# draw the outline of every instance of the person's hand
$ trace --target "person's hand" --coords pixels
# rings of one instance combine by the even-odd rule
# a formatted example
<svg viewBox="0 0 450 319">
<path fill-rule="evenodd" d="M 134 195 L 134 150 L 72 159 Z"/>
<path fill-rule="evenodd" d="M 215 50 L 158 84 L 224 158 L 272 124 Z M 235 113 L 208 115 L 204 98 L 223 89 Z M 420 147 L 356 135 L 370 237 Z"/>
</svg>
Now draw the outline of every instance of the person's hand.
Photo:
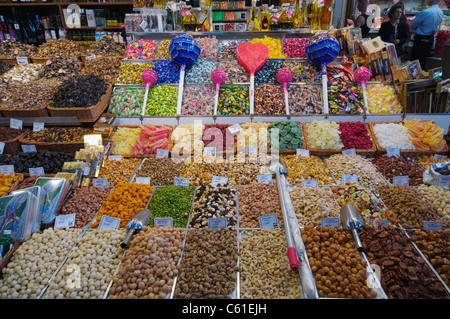
<svg viewBox="0 0 450 319">
<path fill-rule="evenodd" d="M 347 26 L 350 27 L 354 27 L 354 21 L 350 19 L 347 19 Z"/>
</svg>

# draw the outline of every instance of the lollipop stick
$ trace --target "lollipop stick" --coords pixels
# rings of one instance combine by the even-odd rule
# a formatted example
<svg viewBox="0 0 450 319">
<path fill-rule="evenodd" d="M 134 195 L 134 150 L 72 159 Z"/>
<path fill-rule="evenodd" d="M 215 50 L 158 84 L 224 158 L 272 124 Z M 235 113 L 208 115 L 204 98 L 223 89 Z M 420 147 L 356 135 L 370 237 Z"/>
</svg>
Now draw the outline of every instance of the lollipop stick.
<svg viewBox="0 0 450 319">
<path fill-rule="evenodd" d="M 362 85 L 363 91 L 363 95 L 365 110 L 366 115 L 369 114 L 368 105 L 367 95 L 366 86 L 364 85 Z"/>
<path fill-rule="evenodd" d="M 214 115 L 217 115 L 218 100 L 219 92 L 220 84 L 216 84 L 215 100 L 214 109 Z"/>
<path fill-rule="evenodd" d="M 323 98 L 324 114 L 328 115 L 329 113 L 328 96 L 327 77 L 327 73 L 326 64 L 323 64 L 322 67 L 322 80 L 323 94 Z"/>
<path fill-rule="evenodd" d="M 181 115 L 182 98 L 183 92 L 184 83 L 185 71 L 185 66 L 183 63 L 180 67 L 180 75 L 178 92 L 177 105 L 177 115 Z"/>
<path fill-rule="evenodd" d="M 250 75 L 250 89 L 249 93 L 250 103 L 250 115 L 253 115 L 254 113 L 254 75 Z"/>
<path fill-rule="evenodd" d="M 285 105 L 286 109 L 286 115 L 289 115 L 289 105 L 288 98 L 287 83 L 285 82 L 284 84 L 283 82 L 284 90 Z"/>
<path fill-rule="evenodd" d="M 150 84 L 147 84 L 146 86 L 145 97 L 144 95 L 144 100 L 141 113 L 142 116 L 145 116 L 145 113 L 147 101 L 149 89 L 150 88 Z"/>
</svg>

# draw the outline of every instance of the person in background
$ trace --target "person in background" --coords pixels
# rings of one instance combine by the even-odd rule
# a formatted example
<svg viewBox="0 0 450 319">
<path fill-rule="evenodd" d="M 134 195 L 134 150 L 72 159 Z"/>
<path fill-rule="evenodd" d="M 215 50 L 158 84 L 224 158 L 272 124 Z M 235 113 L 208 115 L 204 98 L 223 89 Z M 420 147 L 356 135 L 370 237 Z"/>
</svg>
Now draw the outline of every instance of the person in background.
<svg viewBox="0 0 450 319">
<path fill-rule="evenodd" d="M 419 13 L 411 23 L 409 27 L 414 33 L 414 42 L 413 44 L 410 58 L 412 61 L 418 59 L 423 70 L 424 68 L 426 59 L 430 54 L 430 52 L 434 43 L 434 39 L 444 18 L 444 13 L 439 7 L 439 0 L 429 0 L 429 8 Z"/>
<path fill-rule="evenodd" d="M 405 21 L 401 19 L 403 12 L 403 5 L 399 2 L 390 8 L 388 12 L 389 21 L 386 21 L 382 23 L 380 28 L 378 34 L 384 42 L 387 42 L 395 44 L 398 58 L 404 55 L 403 46 L 406 42 L 408 38 L 408 33 L 409 29 Z"/>
<path fill-rule="evenodd" d="M 352 27 L 361 28 L 362 38 L 367 38 L 372 24 L 372 20 L 369 21 L 370 14 L 366 12 L 369 5 L 369 0 L 358 0 L 357 4 L 357 8 L 360 13 L 360 14 L 355 20 L 349 19 L 347 19 L 348 26 Z"/>
</svg>

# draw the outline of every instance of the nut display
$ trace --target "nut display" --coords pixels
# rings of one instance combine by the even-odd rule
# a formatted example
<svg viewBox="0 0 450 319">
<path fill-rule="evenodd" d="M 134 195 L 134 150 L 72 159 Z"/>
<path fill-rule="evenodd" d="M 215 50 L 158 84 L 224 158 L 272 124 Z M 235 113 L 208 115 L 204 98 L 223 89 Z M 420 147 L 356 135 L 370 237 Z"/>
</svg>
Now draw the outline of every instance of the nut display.
<svg viewBox="0 0 450 319">
<path fill-rule="evenodd" d="M 91 44 L 87 50 L 87 55 L 106 56 L 110 56 L 123 57 L 125 53 L 126 48 L 124 43 L 115 42 L 112 38 L 107 36 L 103 36 L 100 40 L 95 42 L 96 43 Z"/>
<path fill-rule="evenodd" d="M 207 228 L 188 230 L 182 259 L 179 268 L 179 274 L 174 293 L 174 298 L 179 299 L 230 299 L 235 291 L 238 254 L 237 243 L 237 231 L 227 228 L 221 228 L 216 230 L 212 230 Z"/>
<path fill-rule="evenodd" d="M 125 227 L 126 225 L 133 217 L 137 212 L 145 208 L 153 190 L 153 186 L 145 184 L 127 183 L 119 182 L 111 192 L 107 200 L 103 202 L 103 206 L 99 209 L 98 214 L 95 220 L 91 225 L 91 228 L 97 228 L 103 215 L 120 219 L 120 223 L 119 228 Z"/>
<path fill-rule="evenodd" d="M 61 80 L 65 80 L 78 73 L 82 70 L 84 63 L 77 59 L 73 57 L 68 54 L 56 54 L 51 57 L 43 66 L 39 71 L 39 78 L 57 78 Z"/>
<path fill-rule="evenodd" d="M 18 136 L 23 134 L 26 131 L 22 129 L 17 129 L 4 126 L 3 126 L 1 127 L 0 128 L 0 141 L 5 142 L 13 139 L 18 137 Z"/>
<path fill-rule="evenodd" d="M 108 186 L 114 186 L 121 182 L 128 182 L 131 178 L 136 169 L 142 160 L 138 158 L 122 158 L 119 160 L 107 160 L 103 161 L 103 165 L 100 171 L 99 178 L 108 178 Z"/>
<path fill-rule="evenodd" d="M 49 283 L 49 285 L 44 295 L 44 299 L 102 299 L 107 290 L 112 277 L 118 266 L 124 251 L 120 246 L 120 243 L 124 238 L 126 234 L 126 229 L 119 229 L 105 228 L 107 229 L 89 231 L 82 237 L 78 239 L 76 248 L 70 252 L 67 260 L 61 269 Z"/>
<path fill-rule="evenodd" d="M 3 154 L 0 155 L 0 163 L 3 165 L 14 165 L 15 172 L 22 173 L 29 173 L 29 168 L 43 167 L 45 173 L 50 174 L 60 172 L 63 166 L 64 162 L 73 160 L 75 154 L 67 154 L 63 152 L 56 152 L 45 150 L 39 150 L 36 152 L 20 152 L 15 154 L 11 156 L 7 156 Z"/>
<path fill-rule="evenodd" d="M 432 205 L 419 193 L 419 191 L 411 187 L 404 185 L 395 185 L 393 186 L 379 186 L 374 190 L 378 193 L 385 204 L 396 216 L 402 226 L 407 229 L 418 228 L 423 228 L 423 221 L 442 221 L 444 225 L 444 229 L 448 227 L 450 222 Z"/>
<path fill-rule="evenodd" d="M 359 231 L 359 235 L 366 252 L 370 263 L 376 265 L 380 268 L 381 284 L 384 291 L 390 299 L 426 299 L 444 298 L 448 299 L 449 296 L 444 287 L 422 258 L 406 236 L 401 228 L 390 226 L 377 228 L 365 225 Z"/>
<path fill-rule="evenodd" d="M 78 74 L 87 75 L 97 75 L 101 77 L 107 83 L 111 84 L 115 81 L 119 74 L 121 63 L 121 58 L 116 56 L 99 56 L 94 59 L 86 60 L 83 67 Z"/>
<path fill-rule="evenodd" d="M 196 228 L 204 228 L 208 227 L 208 218 L 227 218 L 227 226 L 231 227 L 237 225 L 237 205 L 236 201 L 237 197 L 237 189 L 228 187 L 207 185 L 208 186 L 201 186 L 197 188 L 194 201 L 192 208 L 192 212 L 189 224 L 189 227 Z"/>
<path fill-rule="evenodd" d="M 178 270 L 177 266 L 179 262 L 183 246 L 183 240 L 185 236 L 185 229 L 162 227 L 152 228 L 144 226 L 134 237 L 131 241 L 127 250 L 126 255 L 122 260 L 118 272 L 113 278 L 113 282 L 109 294 L 109 299 L 166 299 L 172 290 L 175 278 L 178 274 Z"/>
<path fill-rule="evenodd" d="M 35 132 L 31 132 L 23 138 L 24 140 L 32 142 L 37 142 L 54 143 L 63 142 L 84 143 L 84 135 L 92 133 L 92 129 L 79 127 L 45 127 L 43 130 Z"/>
<path fill-rule="evenodd" d="M 435 160 L 434 155 L 420 155 L 412 158 L 414 160 L 420 164 L 421 164 L 424 169 L 424 170 L 428 170 L 432 164 L 439 163 L 443 163 L 448 161 L 448 158 L 436 159 Z"/>
<path fill-rule="evenodd" d="M 0 76 L 2 75 L 14 67 L 14 65 L 12 64 L 1 61 L 0 62 Z M 4 43 L 3 41 L 2 43 Z"/>
<path fill-rule="evenodd" d="M 43 69 L 43 64 L 38 64 L 32 63 L 30 64 L 18 65 L 13 68 L 6 73 L 1 76 L 0 82 L 6 82 L 10 84 L 18 84 L 25 83 L 29 84 L 38 78 L 41 70 Z"/>
<path fill-rule="evenodd" d="M 282 162 L 286 168 L 287 172 L 286 177 L 287 181 L 291 184 L 297 185 L 301 185 L 303 180 L 316 180 L 318 185 L 331 185 L 336 183 L 330 173 L 328 169 L 320 158 L 316 156 L 306 156 L 288 155 L 284 155 L 280 158 Z"/>
<path fill-rule="evenodd" d="M 75 214 L 75 221 L 74 228 L 82 228 L 92 221 L 93 218 L 101 206 L 103 201 L 106 200 L 111 190 L 110 188 L 101 188 L 94 186 L 83 186 L 75 189 L 68 199 L 63 205 L 59 214 L 62 215 Z"/>
<path fill-rule="evenodd" d="M 417 189 L 418 192 L 425 197 L 425 199 L 429 202 L 448 220 L 450 220 L 450 189 L 447 187 L 442 187 L 431 185 L 429 186 L 422 184 Z"/>
<path fill-rule="evenodd" d="M 32 56 L 37 57 L 46 58 L 51 57 L 58 54 L 66 54 L 71 56 L 75 58 L 79 58 L 81 56 L 86 54 L 87 49 L 76 41 L 72 41 L 67 39 L 60 38 L 58 39 L 54 39 L 47 41 L 39 46 L 37 52 Z"/>
<path fill-rule="evenodd" d="M 172 185 L 161 187 L 156 187 L 147 206 L 151 213 L 150 218 L 149 226 L 154 226 L 154 218 L 163 217 L 168 217 L 172 218 L 174 228 L 175 227 L 179 227 L 186 228 L 195 191 L 195 187 L 180 187 Z"/>
<path fill-rule="evenodd" d="M 174 178 L 180 176 L 183 169 L 183 163 L 178 163 L 170 158 L 146 158 L 141 164 L 139 168 L 136 171 L 136 177 L 150 177 L 150 181 L 151 185 L 159 186 L 163 186 L 170 185 L 174 184 Z"/>
<path fill-rule="evenodd" d="M 340 208 L 334 198 L 332 193 L 329 188 L 317 187 L 308 187 L 296 186 L 289 194 L 293 205 L 298 222 L 301 227 L 307 226 L 321 226 L 321 218 L 333 218 L 340 217 Z"/>
<path fill-rule="evenodd" d="M 52 228 L 48 228 L 41 232 L 36 232 L 32 234 L 31 238 L 18 247 L 11 258 L 10 262 L 2 269 L 3 278 L 0 281 L 0 298 L 37 298 L 46 286 L 51 277 L 76 241 L 77 237 L 81 235 L 82 230 L 72 228 L 55 230 Z"/>
<path fill-rule="evenodd" d="M 190 178 L 190 185 L 197 186 L 210 184 L 214 176 L 218 176 L 227 177 L 227 165 L 224 163 L 200 163 L 193 161 L 189 162 L 185 161 L 185 165 L 182 174 L 182 178 Z"/>
<path fill-rule="evenodd" d="M 240 253 L 240 298 L 245 299 L 296 299 L 300 298 L 300 292 L 298 276 L 287 266 L 289 263 L 288 258 L 285 252 L 287 248 L 285 233 L 280 229 L 263 229 L 261 230 L 248 230 L 241 232 L 239 247 Z"/>
<path fill-rule="evenodd" d="M 403 156 L 382 156 L 380 157 L 376 157 L 372 159 L 372 162 L 383 175 L 389 182 L 393 183 L 394 177 L 399 176 L 408 176 L 409 184 L 411 186 L 417 186 L 422 184 L 423 176 L 423 170 L 419 163 L 413 161 Z"/>
<path fill-rule="evenodd" d="M 315 278 L 319 297 L 340 298 L 360 298 L 369 299 L 377 297 L 377 293 L 369 289 L 366 282 L 366 262 L 362 259 L 353 242 L 351 233 L 340 228 L 328 227 L 321 228 L 321 227 L 306 226 L 301 230 L 303 242 L 305 243 L 310 266 Z"/>
<path fill-rule="evenodd" d="M 12 186 L 9 190 L 9 192 L 22 189 L 27 188 L 34 186 L 36 181 L 40 176 L 35 175 L 35 176 L 24 177 L 22 180 L 18 181 L 18 183 Z"/>
<path fill-rule="evenodd" d="M 16 41 L 11 39 L 3 40 L 0 44 L 0 57 L 5 58 L 13 58 L 25 56 L 28 57 L 34 55 L 37 50 L 36 46 L 28 44 L 26 44 L 20 41 Z"/>
<path fill-rule="evenodd" d="M 358 178 L 358 184 L 366 186 L 375 185 L 387 185 L 386 181 L 380 174 L 376 168 L 372 163 L 370 159 L 357 155 L 349 155 L 335 154 L 325 159 L 325 164 L 338 183 L 342 183 L 342 179 L 343 175 L 356 175 Z"/>
<path fill-rule="evenodd" d="M 66 80 L 59 86 L 52 99 L 50 106 L 54 108 L 86 108 L 97 104 L 101 98 L 107 91 L 108 85 L 101 77 L 90 75 L 76 75 Z"/>
<path fill-rule="evenodd" d="M 239 223 L 240 227 L 247 228 L 260 228 L 259 217 L 272 214 L 277 214 L 279 226 L 283 228 L 283 220 L 280 201 L 277 186 L 263 183 L 254 183 L 256 184 L 239 186 L 238 190 L 239 192 L 239 212 L 240 218 Z"/>
</svg>

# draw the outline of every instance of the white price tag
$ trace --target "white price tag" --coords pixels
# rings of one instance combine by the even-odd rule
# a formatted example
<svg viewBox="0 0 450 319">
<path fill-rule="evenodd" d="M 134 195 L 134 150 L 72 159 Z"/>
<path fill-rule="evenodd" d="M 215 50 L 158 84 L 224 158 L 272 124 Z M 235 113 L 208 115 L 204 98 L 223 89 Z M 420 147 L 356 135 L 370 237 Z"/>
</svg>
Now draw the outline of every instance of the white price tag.
<svg viewBox="0 0 450 319">
<path fill-rule="evenodd" d="M 400 156 L 400 149 L 398 148 L 387 148 L 386 151 L 387 156 L 398 156 L 396 157 Z"/>
<path fill-rule="evenodd" d="M 257 175 L 257 179 L 258 183 L 262 183 L 273 184 L 273 181 L 272 174 L 265 174 L 261 175 Z"/>
<path fill-rule="evenodd" d="M 155 217 L 154 220 L 154 226 L 157 227 L 173 227 L 173 218 L 169 217 Z"/>
<path fill-rule="evenodd" d="M 106 178 L 96 178 L 94 179 L 93 180 L 93 186 L 99 187 L 100 188 L 104 188 L 108 187 L 108 179 Z"/>
<path fill-rule="evenodd" d="M 428 231 L 431 230 L 436 231 L 443 228 L 443 222 L 439 221 L 425 221 L 424 220 L 423 225 L 424 230 Z"/>
<path fill-rule="evenodd" d="M 169 156 L 169 150 L 163 149 L 157 149 L 156 152 L 156 158 L 168 158 Z"/>
<path fill-rule="evenodd" d="M 190 178 L 174 178 L 174 185 L 180 187 L 189 187 L 190 180 L 188 179 Z"/>
<path fill-rule="evenodd" d="M 233 125 L 232 125 L 227 128 L 229 132 L 233 135 L 238 133 L 243 128 L 237 123 Z"/>
<path fill-rule="evenodd" d="M 28 58 L 26 57 L 17 56 L 16 59 L 18 65 L 25 65 L 29 63 L 28 60 Z"/>
<path fill-rule="evenodd" d="M 4 175 L 14 175 L 15 171 L 14 173 L 14 166 L 12 165 L 1 165 L 0 168 L 0 173 Z"/>
<path fill-rule="evenodd" d="M 409 177 L 407 176 L 394 176 L 393 179 L 393 185 L 404 185 L 409 186 Z"/>
<path fill-rule="evenodd" d="M 59 215 L 55 217 L 54 229 L 67 228 L 69 228 L 74 227 L 75 223 L 76 214 L 67 214 L 65 215 Z"/>
<path fill-rule="evenodd" d="M 32 152 L 36 152 L 37 150 L 35 145 L 27 145 L 23 144 L 22 146 L 21 144 L 22 151 L 25 153 Z"/>
<path fill-rule="evenodd" d="M 297 148 L 296 153 L 297 156 L 308 157 L 310 156 L 310 151 L 305 149 L 298 149 Z"/>
<path fill-rule="evenodd" d="M 23 121 L 21 120 L 11 118 L 10 121 L 10 128 L 18 129 L 22 129 L 23 125 Z"/>
<path fill-rule="evenodd" d="M 258 147 L 252 147 L 246 146 L 245 149 L 245 153 L 247 154 L 251 154 L 253 153 L 258 154 Z"/>
<path fill-rule="evenodd" d="M 35 168 L 29 168 L 29 172 L 30 176 L 45 176 L 44 168 L 42 167 L 37 167 Z"/>
<path fill-rule="evenodd" d="M 204 149 L 203 154 L 206 155 L 216 156 L 216 147 L 204 147 Z"/>
<path fill-rule="evenodd" d="M 318 185 L 317 180 L 303 180 L 302 182 L 302 186 L 305 187 L 318 187 Z"/>
<path fill-rule="evenodd" d="M 333 217 L 335 218 L 328 217 L 330 218 L 321 218 L 321 226 L 322 228 L 327 227 L 339 227 L 340 225 L 340 218 L 338 217 Z"/>
<path fill-rule="evenodd" d="M 4 142 L 0 142 L 0 154 L 3 154 L 4 150 L 5 144 Z"/>
<path fill-rule="evenodd" d="M 216 185 L 221 184 L 226 185 L 228 181 L 228 177 L 213 176 L 211 183 L 211 185 Z"/>
<path fill-rule="evenodd" d="M 208 228 L 211 229 L 216 229 L 223 228 L 227 227 L 227 218 L 208 218 Z"/>
<path fill-rule="evenodd" d="M 438 175 L 437 180 L 437 186 L 442 187 L 450 187 L 450 176 L 448 175 Z"/>
<path fill-rule="evenodd" d="M 43 122 L 34 122 L 33 125 L 33 132 L 38 132 L 44 130 L 45 123 Z"/>
<path fill-rule="evenodd" d="M 259 218 L 260 227 L 263 229 L 274 229 L 279 228 L 278 216 L 274 213 L 269 215 L 261 216 Z"/>
<path fill-rule="evenodd" d="M 317 3 L 317 7 L 319 8 L 324 6 L 325 4 L 325 0 L 318 0 Z"/>
<path fill-rule="evenodd" d="M 149 186 L 151 179 L 150 177 L 149 177 L 136 177 L 135 179 L 135 183 L 140 184 L 148 184 Z"/>
<path fill-rule="evenodd" d="M 358 177 L 355 175 L 348 175 L 344 174 L 343 176 L 342 174 L 342 184 L 344 185 L 348 183 L 351 184 L 357 184 L 358 182 Z"/>
<path fill-rule="evenodd" d="M 105 215 L 104 214 L 101 218 L 98 228 L 99 230 L 104 229 L 110 228 L 117 229 L 119 228 L 120 222 L 121 220 L 117 218 L 115 218 Z"/>
<path fill-rule="evenodd" d="M 108 158 L 108 160 L 112 161 L 113 160 L 120 161 L 122 160 L 122 156 L 120 155 L 109 155 Z"/>
<path fill-rule="evenodd" d="M 356 155 L 356 152 L 354 148 L 352 149 L 342 150 L 342 155 L 346 155 L 344 156 L 351 155 Z"/>
<path fill-rule="evenodd" d="M 91 60 L 96 58 L 96 55 L 89 55 L 91 56 L 88 56 L 84 59 L 88 60 Z"/>
<path fill-rule="evenodd" d="M 141 30 L 144 30 L 144 32 L 147 28 L 148 24 L 144 19 L 139 26 L 143 29 Z"/>
<path fill-rule="evenodd" d="M 446 160 L 448 157 L 446 155 L 434 154 L 433 158 L 433 162 L 434 161 Z"/>
</svg>

